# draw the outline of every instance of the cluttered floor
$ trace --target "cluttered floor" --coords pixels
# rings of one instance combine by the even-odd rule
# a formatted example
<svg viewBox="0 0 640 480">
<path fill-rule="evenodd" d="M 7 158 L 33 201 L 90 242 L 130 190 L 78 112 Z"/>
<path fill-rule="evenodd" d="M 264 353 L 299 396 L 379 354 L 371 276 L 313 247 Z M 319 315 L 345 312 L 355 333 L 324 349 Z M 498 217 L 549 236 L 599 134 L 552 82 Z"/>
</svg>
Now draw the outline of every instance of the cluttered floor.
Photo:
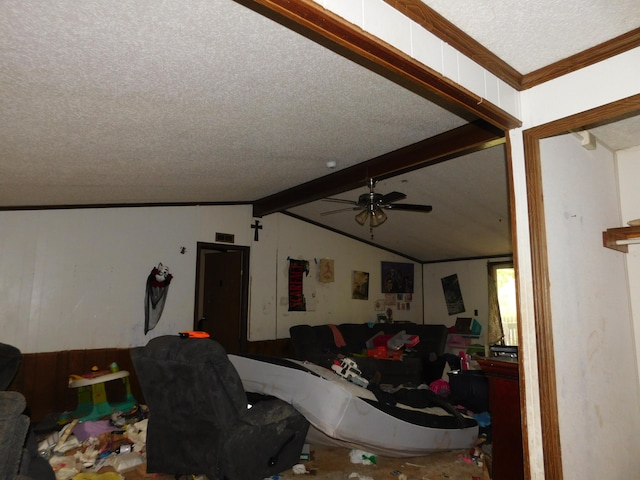
<svg viewBox="0 0 640 480">
<path fill-rule="evenodd" d="M 339 447 L 311 446 L 311 459 L 300 464 L 304 466 L 307 474 L 299 474 L 290 469 L 277 476 L 272 477 L 273 480 L 298 480 L 308 477 L 320 480 L 342 480 L 346 479 L 375 480 L 481 480 L 490 479 L 482 462 L 471 459 L 468 452 L 458 450 L 436 453 L 427 456 L 404 458 L 376 457 L 376 464 L 356 464 L 351 461 L 351 450 Z M 151 478 L 158 480 L 173 479 L 173 476 L 163 476 L 146 474 L 141 468 L 122 473 L 126 480 L 147 480 Z"/>
<path fill-rule="evenodd" d="M 270 478 L 269 480 L 299 480 L 306 477 L 329 480 L 355 479 L 368 480 L 489 480 L 491 468 L 490 444 L 480 444 L 468 450 L 451 450 L 415 457 L 402 458 L 374 455 L 363 451 L 337 446 L 318 444 L 308 437 L 299 464 Z M 114 430 L 114 425 L 123 420 L 122 414 L 114 414 L 111 419 L 79 423 L 73 421 L 59 432 L 50 433 L 41 438 L 39 449 L 41 453 L 48 452 L 50 462 L 54 469 L 57 480 L 172 480 L 174 475 L 147 473 L 143 455 L 137 452 L 144 452 L 148 410 L 137 412 L 144 419 L 128 425 L 122 431 Z M 186 480 L 207 480 L 203 477 L 194 477 Z M 97 455 L 104 451 L 107 455 Z"/>
<path fill-rule="evenodd" d="M 143 455 L 146 436 L 146 428 L 148 413 L 146 406 L 136 406 L 131 413 L 113 413 L 110 419 L 82 422 L 74 419 L 60 431 L 50 432 L 40 436 L 39 453 L 47 453 L 58 480 L 171 480 L 173 475 L 147 473 Z M 400 458 L 376 455 L 344 447 L 318 444 L 308 437 L 299 464 L 270 478 L 270 480 L 288 480 L 309 477 L 330 480 L 354 479 L 367 480 L 489 480 L 491 467 L 490 444 L 482 444 L 482 434 L 478 446 L 465 450 L 452 450 L 415 457 Z M 202 476 L 184 480 L 207 480 Z"/>
<path fill-rule="evenodd" d="M 417 457 L 398 458 L 374 455 L 363 451 L 336 446 L 317 445 L 310 443 L 305 445 L 299 464 L 270 478 L 269 480 L 299 480 L 306 477 L 329 480 L 355 479 L 359 480 L 489 480 L 491 458 L 476 448 L 469 451 L 461 450 L 445 451 Z M 113 451 L 101 468 L 91 468 L 86 470 L 82 469 L 82 457 L 73 453 L 86 449 L 87 442 L 80 448 L 74 448 L 64 453 L 54 453 L 50 461 L 55 470 L 57 479 L 108 480 L 168 480 L 175 479 L 173 475 L 147 473 L 143 456 L 129 449 L 127 444 L 115 440 Z M 103 440 L 108 437 L 115 439 L 122 436 L 111 434 L 97 435 Z M 194 477 L 188 480 L 207 480 L 202 477 Z M 91 422 L 94 428 L 99 426 L 101 422 Z M 135 439 L 134 435 L 130 431 L 128 435 Z M 66 441 L 63 433 L 62 442 Z"/>
</svg>

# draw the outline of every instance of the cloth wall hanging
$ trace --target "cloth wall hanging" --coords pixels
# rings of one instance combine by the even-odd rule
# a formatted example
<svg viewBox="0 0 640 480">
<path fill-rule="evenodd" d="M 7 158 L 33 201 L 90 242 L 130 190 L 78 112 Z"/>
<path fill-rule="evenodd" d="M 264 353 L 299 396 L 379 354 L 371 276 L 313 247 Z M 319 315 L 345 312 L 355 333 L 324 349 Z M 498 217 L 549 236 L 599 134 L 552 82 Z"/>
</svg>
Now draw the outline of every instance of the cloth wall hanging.
<svg viewBox="0 0 640 480">
<path fill-rule="evenodd" d="M 169 272 L 169 268 L 161 263 L 158 266 L 153 268 L 147 278 L 145 296 L 145 324 L 144 333 L 146 334 L 156 326 L 159 321 L 161 315 L 166 301 L 169 285 L 173 277 Z"/>
<path fill-rule="evenodd" d="M 289 311 L 306 311 L 306 303 L 303 291 L 303 278 L 309 274 L 309 262 L 305 260 L 299 260 L 289 259 Z"/>
</svg>

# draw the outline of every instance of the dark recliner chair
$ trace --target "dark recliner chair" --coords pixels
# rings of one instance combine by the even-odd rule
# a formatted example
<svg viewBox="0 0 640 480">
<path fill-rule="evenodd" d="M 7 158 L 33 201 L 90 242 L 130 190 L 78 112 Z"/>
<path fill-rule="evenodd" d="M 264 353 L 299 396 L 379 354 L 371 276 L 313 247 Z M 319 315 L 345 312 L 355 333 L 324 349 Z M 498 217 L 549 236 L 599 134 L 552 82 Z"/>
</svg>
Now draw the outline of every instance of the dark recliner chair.
<svg viewBox="0 0 640 480">
<path fill-rule="evenodd" d="M 0 480 L 55 480 L 55 474 L 48 461 L 39 455 L 37 449 L 37 440 L 26 411 L 27 404 L 25 398 L 21 393 L 14 391 L 5 391 L 10 385 L 18 371 L 22 359 L 22 355 L 19 349 L 11 345 L 0 343 Z"/>
<path fill-rule="evenodd" d="M 221 345 L 211 339 L 183 338 L 176 336 L 162 336 L 149 341 L 146 346 L 131 349 L 131 356 L 149 412 L 147 436 L 147 472 L 177 475 L 204 474 L 211 480 L 260 480 L 283 471 L 298 463 L 309 425 L 308 421 L 288 403 L 271 397 L 255 402 L 250 408 L 239 376 Z"/>
</svg>

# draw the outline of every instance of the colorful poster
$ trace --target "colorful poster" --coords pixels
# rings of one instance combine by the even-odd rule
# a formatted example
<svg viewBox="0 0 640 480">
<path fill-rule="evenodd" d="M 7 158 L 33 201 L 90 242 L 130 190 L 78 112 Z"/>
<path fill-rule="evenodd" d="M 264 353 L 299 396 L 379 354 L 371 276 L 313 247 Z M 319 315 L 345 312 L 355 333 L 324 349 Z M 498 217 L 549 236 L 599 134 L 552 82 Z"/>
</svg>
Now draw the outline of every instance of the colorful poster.
<svg viewBox="0 0 640 480">
<path fill-rule="evenodd" d="M 352 299 L 368 300 L 369 282 L 369 272 L 353 271 L 352 282 Z"/>
</svg>

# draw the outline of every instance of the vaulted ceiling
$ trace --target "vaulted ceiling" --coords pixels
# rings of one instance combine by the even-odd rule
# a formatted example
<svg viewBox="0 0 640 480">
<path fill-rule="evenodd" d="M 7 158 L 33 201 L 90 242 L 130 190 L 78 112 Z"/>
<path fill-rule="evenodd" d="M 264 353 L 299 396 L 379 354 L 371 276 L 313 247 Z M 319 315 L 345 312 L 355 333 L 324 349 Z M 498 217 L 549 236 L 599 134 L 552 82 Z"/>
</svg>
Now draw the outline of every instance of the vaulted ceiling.
<svg viewBox="0 0 640 480">
<path fill-rule="evenodd" d="M 0 5 L 0 209 L 173 204 L 253 203 L 256 217 L 281 210 L 422 261 L 501 255 L 511 253 L 506 172 L 502 131 L 518 122 L 457 93 L 448 82 L 418 68 L 400 54 L 309 0 L 209 0 L 205 1 L 51 2 L 4 0 Z M 385 6 L 393 6 L 514 87 L 522 89 L 640 44 L 640 7 L 635 0 L 572 2 L 551 1 L 513 2 L 386 0 Z M 434 205 L 431 214 L 390 211 L 388 221 L 373 231 L 354 222 L 353 212 L 320 215 L 336 206 L 320 199 L 329 196 L 357 200 L 370 177 L 377 178 L 376 192 L 401 191 L 407 195 L 405 202 Z M 638 130 L 637 123 L 626 129 L 601 127 L 597 135 L 613 149 L 624 148 Z"/>
</svg>

